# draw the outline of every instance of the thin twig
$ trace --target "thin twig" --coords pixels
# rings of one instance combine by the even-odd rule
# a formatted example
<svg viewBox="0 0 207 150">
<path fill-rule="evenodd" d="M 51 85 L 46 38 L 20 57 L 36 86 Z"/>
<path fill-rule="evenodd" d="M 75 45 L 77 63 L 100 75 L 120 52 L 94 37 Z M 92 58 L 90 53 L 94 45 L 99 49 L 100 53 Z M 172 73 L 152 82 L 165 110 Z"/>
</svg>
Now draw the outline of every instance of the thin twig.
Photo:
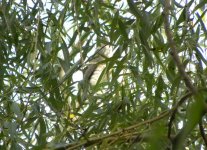
<svg viewBox="0 0 207 150">
<path fill-rule="evenodd" d="M 192 93 L 188 92 L 190 93 L 188 93 L 182 97 L 174 107 L 174 110 L 172 112 L 168 125 L 168 138 L 170 139 L 171 138 L 171 134 L 172 124 L 175 118 L 175 116 L 177 112 L 178 107 L 182 105 L 185 101 L 185 100 L 191 96 L 192 96 Z"/>
<path fill-rule="evenodd" d="M 202 124 L 202 119 L 199 123 L 199 127 L 200 133 L 207 148 L 207 138 L 205 133 L 204 128 Z"/>
</svg>

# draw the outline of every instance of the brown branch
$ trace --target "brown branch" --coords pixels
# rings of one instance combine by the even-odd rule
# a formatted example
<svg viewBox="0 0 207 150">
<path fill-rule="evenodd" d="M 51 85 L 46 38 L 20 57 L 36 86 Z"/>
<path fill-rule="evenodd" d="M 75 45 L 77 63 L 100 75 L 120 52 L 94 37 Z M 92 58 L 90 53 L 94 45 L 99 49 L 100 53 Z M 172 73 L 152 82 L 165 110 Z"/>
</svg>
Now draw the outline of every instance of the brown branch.
<svg viewBox="0 0 207 150">
<path fill-rule="evenodd" d="M 184 82 L 186 86 L 193 95 L 195 95 L 196 101 L 192 104 L 192 108 L 194 108 L 194 109 L 199 106 L 202 107 L 197 113 L 196 111 L 196 119 L 188 118 L 188 122 L 186 124 L 175 137 L 175 138 L 172 139 L 172 149 L 181 149 L 182 146 L 185 139 L 188 135 L 194 128 L 199 122 L 199 121 L 205 113 L 205 106 L 201 106 L 204 105 L 202 95 L 201 97 L 200 92 L 198 95 L 197 89 L 198 88 L 194 87 L 189 77 L 185 71 L 185 69 L 183 65 L 180 60 L 178 53 L 177 47 L 175 42 L 173 39 L 173 35 L 170 28 L 170 24 L 169 19 L 171 6 L 170 2 L 172 1 L 168 0 L 165 0 L 164 7 L 164 23 L 165 31 L 167 38 L 171 51 L 170 53 L 174 60 L 178 68 L 178 70 L 183 79 Z M 170 127 L 168 134 L 168 136 L 170 136 L 171 124 L 172 120 L 174 120 L 174 115 L 176 114 L 173 114 L 171 120 L 169 127 Z"/>
<path fill-rule="evenodd" d="M 199 127 L 200 133 L 207 148 L 207 138 L 202 124 L 202 119 L 199 123 Z"/>
<path fill-rule="evenodd" d="M 131 126 L 117 131 L 110 134 L 98 137 L 92 137 L 87 139 L 89 140 L 75 142 L 73 143 L 68 144 L 68 145 L 57 148 L 54 150 L 65 150 L 63 149 L 71 150 L 76 149 L 82 147 L 88 147 L 95 144 L 102 143 L 103 141 L 103 140 L 111 138 L 117 136 L 122 136 L 124 134 L 129 132 L 134 129 L 147 124 L 152 124 L 154 122 L 164 118 L 168 116 L 174 108 L 173 109 L 166 111 L 162 113 L 158 116 L 153 118 Z"/>
<path fill-rule="evenodd" d="M 186 86 L 192 93 L 196 93 L 197 90 L 196 89 L 193 85 L 189 77 L 185 71 L 184 67 L 180 60 L 177 49 L 176 43 L 173 39 L 173 35 L 170 28 L 170 24 L 169 20 L 170 12 L 171 7 L 170 0 L 165 0 L 164 13 L 164 23 L 165 31 L 169 45 L 171 49 L 171 52 L 170 53 L 172 57 L 178 68 L 178 70 L 183 79 Z"/>
</svg>

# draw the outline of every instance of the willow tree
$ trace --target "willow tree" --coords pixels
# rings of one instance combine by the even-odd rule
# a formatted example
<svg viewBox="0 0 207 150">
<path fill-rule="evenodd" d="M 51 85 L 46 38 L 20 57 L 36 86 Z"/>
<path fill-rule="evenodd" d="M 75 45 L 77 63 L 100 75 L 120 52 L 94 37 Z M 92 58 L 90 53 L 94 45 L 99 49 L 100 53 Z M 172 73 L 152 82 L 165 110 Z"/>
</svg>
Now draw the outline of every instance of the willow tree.
<svg viewBox="0 0 207 150">
<path fill-rule="evenodd" d="M 138 1 L 126 0 L 71 0 L 61 1 L 57 0 L 33 1 L 21 0 L 17 1 L 11 0 L 1 0 L 0 5 L 0 114 L 0 146 L 4 149 L 116 149 L 181 149 L 185 148 L 192 149 L 202 149 L 207 145 L 206 132 L 206 119 L 205 115 L 207 108 L 206 102 L 207 98 L 206 77 L 206 43 L 207 34 L 206 27 L 206 0 L 173 0 L 142 0 Z"/>
</svg>

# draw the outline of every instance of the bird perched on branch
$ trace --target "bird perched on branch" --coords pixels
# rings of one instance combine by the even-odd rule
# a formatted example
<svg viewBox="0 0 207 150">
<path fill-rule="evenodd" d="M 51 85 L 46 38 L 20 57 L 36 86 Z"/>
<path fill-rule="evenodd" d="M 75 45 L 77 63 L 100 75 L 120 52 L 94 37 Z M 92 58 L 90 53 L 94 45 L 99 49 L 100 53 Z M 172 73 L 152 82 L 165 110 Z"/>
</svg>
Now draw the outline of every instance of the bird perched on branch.
<svg viewBox="0 0 207 150">
<path fill-rule="evenodd" d="M 105 69 L 106 65 L 104 62 L 104 60 L 110 57 L 112 53 L 112 51 L 110 47 L 106 45 L 104 45 L 97 49 L 97 50 L 93 56 L 92 57 L 83 73 L 83 99 L 86 99 L 87 97 L 87 92 L 90 84 L 91 85 L 93 86 L 97 84 L 98 80 L 101 75 L 103 70 Z"/>
</svg>

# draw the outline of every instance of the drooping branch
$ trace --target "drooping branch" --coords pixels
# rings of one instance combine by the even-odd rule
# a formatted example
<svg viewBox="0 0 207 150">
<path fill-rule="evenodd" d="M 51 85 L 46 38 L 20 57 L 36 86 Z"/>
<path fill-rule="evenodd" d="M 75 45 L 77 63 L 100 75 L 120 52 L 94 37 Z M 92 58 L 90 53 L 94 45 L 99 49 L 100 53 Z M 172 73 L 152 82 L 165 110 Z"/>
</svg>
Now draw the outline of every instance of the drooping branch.
<svg viewBox="0 0 207 150">
<path fill-rule="evenodd" d="M 171 50 L 170 54 L 171 54 L 178 68 L 178 70 L 183 79 L 186 86 L 189 90 L 195 97 L 195 101 L 192 105 L 191 112 L 194 108 L 195 111 L 196 107 L 198 109 L 197 112 L 193 112 L 191 113 L 195 113 L 194 118 L 192 118 L 188 117 L 188 121 L 186 124 L 175 137 L 172 141 L 172 149 L 177 150 L 177 149 L 181 149 L 183 145 L 183 143 L 186 138 L 199 122 L 199 121 L 205 113 L 206 111 L 205 107 L 206 107 L 203 101 L 204 100 L 202 94 L 198 94 L 197 89 L 192 83 L 190 79 L 190 78 L 185 71 L 184 67 L 180 60 L 178 53 L 178 49 L 174 40 L 173 39 L 173 35 L 170 28 L 170 21 L 169 23 L 171 5 L 170 0 L 166 0 L 164 6 L 164 21 L 165 31 L 167 38 L 168 43 Z M 170 132 L 167 134 L 170 135 Z M 172 118 L 170 119 L 173 119 L 173 115 Z"/>
<path fill-rule="evenodd" d="M 170 28 L 170 24 L 169 20 L 170 12 L 171 7 L 170 0 L 165 0 L 164 13 L 164 22 L 165 32 L 167 37 L 168 43 L 170 47 L 171 51 L 170 53 L 172 57 L 178 68 L 178 70 L 184 81 L 186 86 L 192 93 L 196 93 L 197 90 L 196 89 L 193 85 L 189 77 L 185 71 L 184 67 L 180 60 L 178 53 L 178 49 L 176 45 L 176 43 L 173 39 L 173 35 Z"/>
</svg>

